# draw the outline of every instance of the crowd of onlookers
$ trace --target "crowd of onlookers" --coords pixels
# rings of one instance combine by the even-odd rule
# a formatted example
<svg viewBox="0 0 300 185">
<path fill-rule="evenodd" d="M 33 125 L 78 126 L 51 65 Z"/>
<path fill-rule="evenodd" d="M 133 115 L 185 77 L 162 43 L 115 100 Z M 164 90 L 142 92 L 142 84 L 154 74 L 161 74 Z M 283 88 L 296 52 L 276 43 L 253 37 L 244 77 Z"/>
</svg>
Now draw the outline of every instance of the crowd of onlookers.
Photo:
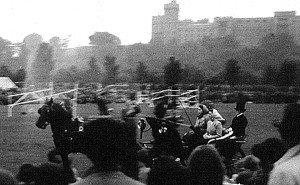
<svg viewBox="0 0 300 185">
<path fill-rule="evenodd" d="M 114 119 L 107 117 L 87 122 L 84 128 L 84 153 L 91 161 L 93 166 L 85 172 L 83 176 L 79 177 L 76 169 L 63 167 L 63 165 L 49 162 L 36 166 L 29 164 L 24 164 L 19 168 L 19 172 L 15 175 L 8 171 L 3 169 L 0 170 L 0 185 L 28 184 L 39 185 L 62 185 L 66 184 L 85 185 L 103 184 L 134 185 L 144 184 L 153 185 L 185 185 L 207 185 L 240 184 L 251 185 L 260 184 L 262 185 L 267 184 L 271 185 L 280 184 L 300 184 L 300 104 L 288 104 L 285 109 L 282 121 L 278 124 L 274 124 L 277 128 L 282 138 L 269 138 L 260 143 L 254 144 L 251 148 L 251 154 L 237 161 L 234 165 L 234 174 L 230 175 L 226 174 L 225 167 L 222 156 L 214 145 L 208 144 L 201 145 L 194 148 L 184 163 L 176 157 L 169 155 L 161 155 L 154 158 L 149 156 L 148 150 L 143 148 L 139 148 L 136 142 L 136 125 L 127 120 Z"/>
</svg>

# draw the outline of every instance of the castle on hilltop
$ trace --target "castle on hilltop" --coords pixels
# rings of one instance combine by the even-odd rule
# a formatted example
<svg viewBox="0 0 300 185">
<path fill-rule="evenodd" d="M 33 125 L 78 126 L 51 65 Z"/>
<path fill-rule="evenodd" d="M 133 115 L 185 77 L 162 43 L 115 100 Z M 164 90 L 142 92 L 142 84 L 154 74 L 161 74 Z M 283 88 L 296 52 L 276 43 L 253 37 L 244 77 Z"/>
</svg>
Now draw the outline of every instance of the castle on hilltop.
<svg viewBox="0 0 300 185">
<path fill-rule="evenodd" d="M 213 22 L 209 22 L 208 18 L 196 21 L 188 20 L 179 20 L 179 4 L 176 3 L 176 0 L 172 0 L 171 3 L 164 5 L 164 15 L 152 16 L 152 38 L 151 42 L 157 42 L 170 43 L 175 41 L 178 43 L 182 43 L 200 40 L 207 36 L 215 38 L 224 37 L 230 35 L 235 37 L 238 42 L 243 46 L 249 47 L 258 45 L 262 37 L 271 34 L 278 35 L 283 33 L 287 33 L 293 36 L 297 44 L 300 44 L 300 16 L 296 16 L 296 11 L 279 11 L 274 13 L 274 17 L 248 18 L 218 17 L 214 18 Z"/>
</svg>

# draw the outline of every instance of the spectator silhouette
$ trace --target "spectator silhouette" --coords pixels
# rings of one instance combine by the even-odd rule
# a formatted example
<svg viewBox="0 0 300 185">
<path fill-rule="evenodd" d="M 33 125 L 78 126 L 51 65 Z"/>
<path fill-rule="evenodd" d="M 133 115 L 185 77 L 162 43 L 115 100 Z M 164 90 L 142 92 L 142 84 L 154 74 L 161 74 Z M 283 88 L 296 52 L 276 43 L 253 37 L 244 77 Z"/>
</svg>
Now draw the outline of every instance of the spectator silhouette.
<svg viewBox="0 0 300 185">
<path fill-rule="evenodd" d="M 19 169 L 17 176 L 18 181 L 26 184 L 43 185 L 67 185 L 72 182 L 72 183 L 76 181 L 74 174 L 72 170 L 73 169 L 67 169 L 63 166 L 59 164 L 53 163 L 44 163 L 38 166 L 35 166 L 31 164 L 23 164 Z"/>
<path fill-rule="evenodd" d="M 0 168 L 0 185 L 17 185 L 18 183 L 14 176 L 10 171 Z"/>
<path fill-rule="evenodd" d="M 253 155 L 248 155 L 240 160 L 236 163 L 236 167 L 238 170 L 239 171 L 235 178 L 234 178 L 236 183 L 244 184 L 252 177 L 256 174 L 259 169 L 259 165 L 260 159 Z"/>
<path fill-rule="evenodd" d="M 138 161 L 128 161 L 129 160 L 134 159 L 134 157 L 127 157 L 131 155 L 129 154 L 135 155 L 133 148 L 132 150 L 133 143 L 130 143 L 134 141 L 136 136 L 128 133 L 134 133 L 127 130 L 129 129 L 123 121 L 110 118 L 101 118 L 90 122 L 85 125 L 85 145 L 84 154 L 93 162 L 93 167 L 87 172 L 86 177 L 75 184 L 82 185 L 88 184 L 89 185 L 99 184 L 138 185 L 142 183 L 135 180 L 124 174 L 122 171 L 127 171 L 128 169 L 126 165 L 130 162 L 134 163 Z M 127 160 L 127 163 L 122 162 Z"/>
<path fill-rule="evenodd" d="M 267 185 L 268 180 L 270 171 L 273 169 L 273 164 L 283 156 L 286 151 L 283 141 L 277 138 L 269 138 L 262 142 L 263 143 L 256 144 L 252 146 L 251 151 L 253 155 L 260 159 L 260 160 L 259 164 L 261 169 L 260 169 L 251 177 L 243 184 L 256 184 Z"/>
<path fill-rule="evenodd" d="M 273 170 L 271 171 L 268 183 L 269 185 L 286 184 L 300 184 L 300 104 L 293 103 L 295 104 L 289 104 L 285 107 L 283 117 L 281 123 L 277 125 L 281 137 L 285 143 L 288 148 L 287 152 L 276 162 L 275 162 Z"/>
<path fill-rule="evenodd" d="M 188 178 L 189 180 L 188 172 L 186 168 L 182 166 L 180 162 L 175 160 L 175 158 L 170 156 L 159 156 L 156 160 L 155 158 L 154 164 L 149 173 L 148 178 L 147 185 L 182 185 L 187 184 Z"/>
<path fill-rule="evenodd" d="M 224 167 L 220 156 L 217 150 L 211 145 L 203 145 L 196 147 L 192 152 L 188 159 L 188 165 L 187 167 L 190 173 L 190 180 L 192 185 L 221 185 L 223 184 L 224 174 Z"/>
<path fill-rule="evenodd" d="M 149 155 L 149 151 L 146 149 L 142 149 L 138 151 L 138 157 L 139 169 L 138 180 L 143 183 L 146 184 L 147 184 L 148 174 L 150 170 L 150 166 L 152 166 L 152 159 Z"/>
</svg>

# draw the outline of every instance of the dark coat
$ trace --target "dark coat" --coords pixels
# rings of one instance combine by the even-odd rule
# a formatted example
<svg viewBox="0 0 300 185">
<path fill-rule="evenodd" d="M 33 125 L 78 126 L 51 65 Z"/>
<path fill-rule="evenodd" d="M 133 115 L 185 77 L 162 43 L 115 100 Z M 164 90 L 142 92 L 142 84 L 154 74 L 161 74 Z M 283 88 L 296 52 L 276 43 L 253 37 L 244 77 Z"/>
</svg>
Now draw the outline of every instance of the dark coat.
<svg viewBox="0 0 300 185">
<path fill-rule="evenodd" d="M 247 126 L 248 122 L 246 117 L 243 113 L 239 113 L 241 114 L 237 114 L 232 120 L 232 123 L 230 127 L 231 127 L 233 131 L 233 135 L 237 136 L 237 137 L 241 136 L 245 136 L 245 130 Z"/>
</svg>

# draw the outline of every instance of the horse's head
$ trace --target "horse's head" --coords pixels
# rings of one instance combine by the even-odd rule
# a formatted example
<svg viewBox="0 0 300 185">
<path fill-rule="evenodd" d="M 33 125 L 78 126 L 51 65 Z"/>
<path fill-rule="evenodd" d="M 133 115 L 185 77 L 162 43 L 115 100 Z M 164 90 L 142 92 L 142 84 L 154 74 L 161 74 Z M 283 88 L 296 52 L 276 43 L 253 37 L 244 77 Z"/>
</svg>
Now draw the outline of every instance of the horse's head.
<svg viewBox="0 0 300 185">
<path fill-rule="evenodd" d="M 39 117 L 36 123 L 36 125 L 38 128 L 45 129 L 50 122 L 51 120 L 52 107 L 53 103 L 53 99 L 52 98 L 48 101 L 46 101 L 44 105 L 38 109 L 38 112 L 40 116 Z"/>
<path fill-rule="evenodd" d="M 55 101 L 51 98 L 50 100 L 46 100 L 45 104 L 40 108 L 38 110 L 38 114 L 39 112 L 40 116 L 36 124 L 37 127 L 42 129 L 46 128 L 47 125 L 51 123 L 64 123 L 72 120 L 72 110 L 68 100 L 63 100 L 63 102 L 57 102 Z"/>
</svg>

